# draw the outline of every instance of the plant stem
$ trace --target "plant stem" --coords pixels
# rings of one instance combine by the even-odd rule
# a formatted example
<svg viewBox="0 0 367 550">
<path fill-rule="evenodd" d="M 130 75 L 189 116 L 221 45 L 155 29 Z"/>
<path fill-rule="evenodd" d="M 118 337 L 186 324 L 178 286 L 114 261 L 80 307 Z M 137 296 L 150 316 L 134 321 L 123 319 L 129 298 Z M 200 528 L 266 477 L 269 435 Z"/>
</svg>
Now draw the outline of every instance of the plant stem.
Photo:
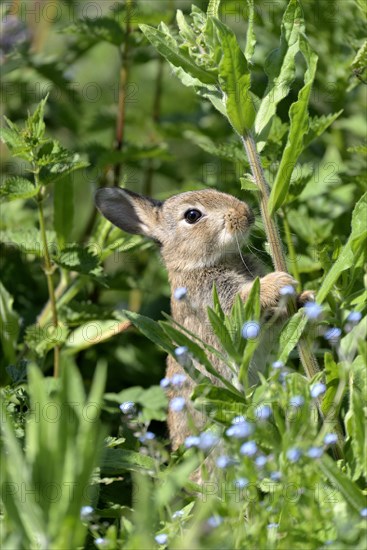
<svg viewBox="0 0 367 550">
<path fill-rule="evenodd" d="M 269 187 L 266 181 L 260 159 L 256 148 L 256 144 L 251 133 L 248 133 L 241 138 L 249 160 L 250 167 L 256 183 L 260 191 L 260 207 L 274 267 L 278 271 L 288 272 L 283 247 L 280 239 L 279 232 L 276 222 L 268 213 L 268 207 Z M 303 338 L 299 343 L 299 351 L 302 364 L 309 380 L 320 371 L 316 360 L 309 346 Z M 293 315 L 296 311 L 296 305 L 289 300 L 289 313 Z"/>
<path fill-rule="evenodd" d="M 124 143 L 126 111 L 126 90 L 128 81 L 129 71 L 128 57 L 129 51 L 129 36 L 131 32 L 130 18 L 131 16 L 131 0 L 126 0 L 126 4 L 127 8 L 126 13 L 126 32 L 123 51 L 120 51 L 121 57 L 121 62 L 119 80 L 118 112 L 117 117 L 116 132 L 115 147 L 115 151 L 121 151 Z M 118 187 L 121 173 L 121 163 L 117 162 L 114 168 L 114 178 L 113 185 Z"/>
<path fill-rule="evenodd" d="M 153 101 L 152 118 L 154 124 L 157 125 L 159 121 L 160 117 L 161 104 L 162 86 L 163 77 L 164 69 L 164 58 L 160 57 L 158 61 L 158 68 L 156 80 L 155 92 Z M 149 196 L 152 194 L 152 183 L 154 172 L 154 159 L 148 159 L 147 167 L 143 189 L 145 194 Z"/>
<path fill-rule="evenodd" d="M 269 215 L 268 208 L 269 187 L 266 180 L 253 136 L 249 132 L 242 137 L 242 141 L 247 155 L 252 173 L 256 183 L 260 191 L 260 207 L 274 267 L 278 271 L 288 272 L 287 268 L 285 256 L 276 221 Z M 301 362 L 308 379 L 312 379 L 320 370 L 317 360 L 311 349 L 306 337 L 302 336 L 298 343 L 298 349 Z M 336 458 L 342 458 L 342 439 L 340 426 L 338 425 L 337 430 L 339 438 L 339 444 L 334 453 Z M 288 305 L 288 312 L 290 316 L 296 313 L 296 305 L 294 301 L 289 300 Z M 319 404 L 319 410 L 321 418 L 324 418 Z"/>
<path fill-rule="evenodd" d="M 44 270 L 47 281 L 49 298 L 52 315 L 52 323 L 55 328 L 58 328 L 58 317 L 56 304 L 55 291 L 52 276 L 53 268 L 48 248 L 48 244 L 45 226 L 45 223 L 43 207 L 43 187 L 41 187 L 37 197 L 38 201 L 39 222 L 43 248 L 44 252 L 44 262 L 45 260 Z M 59 361 L 60 351 L 59 346 L 54 346 L 54 370 L 53 374 L 56 379 L 59 375 Z M 36 167 L 35 174 L 36 187 L 40 187 L 39 176 L 39 169 Z"/>
<path fill-rule="evenodd" d="M 286 212 L 283 208 L 283 223 L 285 232 L 285 236 L 291 264 L 292 268 L 292 275 L 298 282 L 300 286 L 300 282 L 301 284 L 300 274 L 298 269 L 297 258 L 295 249 Z"/>
</svg>

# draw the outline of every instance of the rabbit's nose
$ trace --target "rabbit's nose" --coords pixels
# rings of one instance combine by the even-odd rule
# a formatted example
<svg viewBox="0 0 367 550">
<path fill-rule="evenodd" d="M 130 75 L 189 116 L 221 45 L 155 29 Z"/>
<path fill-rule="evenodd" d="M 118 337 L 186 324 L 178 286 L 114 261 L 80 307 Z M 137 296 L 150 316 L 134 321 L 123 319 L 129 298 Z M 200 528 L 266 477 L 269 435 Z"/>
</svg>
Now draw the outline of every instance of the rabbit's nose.
<svg viewBox="0 0 367 550">
<path fill-rule="evenodd" d="M 228 210 L 225 216 L 225 220 L 228 228 L 232 231 L 238 231 L 245 230 L 252 223 L 253 219 L 253 215 L 251 211 L 244 205 L 239 208 L 232 208 Z"/>
</svg>

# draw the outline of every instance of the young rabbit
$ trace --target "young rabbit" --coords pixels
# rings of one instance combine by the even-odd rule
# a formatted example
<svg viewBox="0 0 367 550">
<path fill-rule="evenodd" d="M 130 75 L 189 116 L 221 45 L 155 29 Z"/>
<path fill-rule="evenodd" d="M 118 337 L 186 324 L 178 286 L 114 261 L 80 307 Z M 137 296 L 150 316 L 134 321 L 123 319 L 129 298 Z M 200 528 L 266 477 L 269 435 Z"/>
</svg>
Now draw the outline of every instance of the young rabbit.
<svg viewBox="0 0 367 550">
<path fill-rule="evenodd" d="M 129 233 L 144 235 L 158 242 L 168 274 L 172 292 L 181 287 L 186 289 L 185 299 L 171 299 L 172 316 L 178 322 L 211 346 L 218 348 L 218 343 L 207 317 L 207 307 L 213 305 L 212 300 L 213 283 L 215 283 L 223 310 L 228 314 L 238 293 L 244 302 L 249 294 L 253 280 L 259 273 L 256 263 L 241 256 L 240 249 L 254 221 L 254 215 L 247 204 L 227 194 L 210 189 L 181 193 L 162 202 L 119 188 L 103 188 L 96 192 L 96 204 L 101 213 L 116 226 Z M 280 290 L 287 285 L 295 286 L 296 282 L 288 273 L 274 272 L 260 278 L 260 300 L 263 310 L 275 309 L 280 298 Z M 168 421 L 172 448 L 176 449 L 189 434 L 189 423 L 186 413 L 170 411 Z M 206 418 L 192 407 L 189 399 L 193 389 L 193 383 L 190 379 L 177 393 L 186 399 L 189 414 L 199 429 L 205 424 Z M 210 360 L 222 376 L 230 381 L 234 374 L 213 355 L 209 355 Z M 183 373 L 183 368 L 170 356 L 167 363 L 167 377 Z M 214 384 L 218 384 L 218 380 L 208 374 L 202 366 L 195 364 L 197 368 L 211 378 Z M 175 395 L 172 389 L 171 398 Z"/>
</svg>

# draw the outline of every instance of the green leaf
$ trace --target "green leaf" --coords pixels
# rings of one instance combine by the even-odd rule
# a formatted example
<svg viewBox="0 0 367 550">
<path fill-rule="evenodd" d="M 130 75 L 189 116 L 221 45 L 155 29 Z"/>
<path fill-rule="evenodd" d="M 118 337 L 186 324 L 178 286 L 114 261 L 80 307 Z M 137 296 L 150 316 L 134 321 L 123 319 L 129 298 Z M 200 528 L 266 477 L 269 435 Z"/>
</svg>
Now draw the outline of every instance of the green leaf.
<svg viewBox="0 0 367 550">
<path fill-rule="evenodd" d="M 103 396 L 107 401 L 111 401 L 120 404 L 129 401 L 139 405 L 142 409 L 138 416 L 140 422 L 148 422 L 152 420 L 160 420 L 162 421 L 166 419 L 166 412 L 168 404 L 168 399 L 163 389 L 159 386 L 153 386 L 147 389 L 138 386 L 134 386 L 117 393 L 107 393 Z"/>
<path fill-rule="evenodd" d="M 100 466 L 102 475 L 110 476 L 111 475 L 120 475 L 126 471 L 139 471 L 143 470 L 155 471 L 156 467 L 156 463 L 154 459 L 149 456 L 129 450 L 108 448 L 105 449 L 101 458 Z"/>
<path fill-rule="evenodd" d="M 81 38 L 83 38 L 86 45 L 89 44 L 94 46 L 96 43 L 105 41 L 119 47 L 123 42 L 125 38 L 125 32 L 118 21 L 110 17 L 98 17 L 94 19 L 88 18 L 78 20 L 75 24 L 63 28 L 61 33 L 74 34 Z"/>
<path fill-rule="evenodd" d="M 225 101 L 228 120 L 239 135 L 242 136 L 251 129 L 256 115 L 253 97 L 250 90 L 251 82 L 251 77 L 244 54 L 240 48 L 235 35 L 231 29 L 217 19 L 213 19 L 221 47 L 221 52 L 222 56 L 219 63 L 219 80 L 223 91 L 226 95 Z"/>
<path fill-rule="evenodd" d="M 155 321 L 147 317 L 143 316 L 131 311 L 123 311 L 122 314 L 128 319 L 146 336 L 154 343 L 160 347 L 165 351 L 172 354 L 175 349 L 170 340 L 165 333 L 159 324 Z"/>
<path fill-rule="evenodd" d="M 248 161 L 243 149 L 238 142 L 238 140 L 216 144 L 210 137 L 197 131 L 189 130 L 184 132 L 184 137 L 188 139 L 193 143 L 212 155 L 222 159 L 247 165 Z"/>
<path fill-rule="evenodd" d="M 355 465 L 352 479 L 356 480 L 362 476 L 367 477 L 367 447 L 365 443 L 366 408 L 365 397 L 367 390 L 367 372 L 363 357 L 359 355 L 353 362 L 350 369 L 351 375 L 349 383 L 349 397 L 350 407 L 345 417 L 344 421 L 348 437 L 352 448 Z"/>
<path fill-rule="evenodd" d="M 365 507 L 366 504 L 364 495 L 357 485 L 350 480 L 338 467 L 334 460 L 329 456 L 324 454 L 318 463 L 321 470 L 331 483 L 343 496 L 350 507 L 359 515 L 361 510 Z"/>
<path fill-rule="evenodd" d="M 256 38 L 254 28 L 254 21 L 255 17 L 254 8 L 254 4 L 253 0 L 247 0 L 248 7 L 249 11 L 248 24 L 246 39 L 245 56 L 248 62 L 250 62 L 254 54 L 256 42 Z"/>
<path fill-rule="evenodd" d="M 65 342 L 65 352 L 67 355 L 71 355 L 95 345 L 115 336 L 128 328 L 126 320 L 122 321 L 119 321 L 115 319 L 103 320 L 98 319 L 84 323 L 69 334 Z"/>
<path fill-rule="evenodd" d="M 256 277 L 255 281 L 254 281 L 249 295 L 244 305 L 244 313 L 246 321 L 253 321 L 259 324 L 260 316 L 260 282 L 259 277 Z M 246 342 L 244 350 L 239 374 L 239 378 L 246 388 L 248 384 L 248 373 L 250 365 L 250 362 L 256 350 L 260 343 L 261 339 L 260 337 L 246 340 L 242 337 L 242 327 L 240 325 L 239 336 Z"/>
<path fill-rule="evenodd" d="M 42 143 L 44 136 L 46 127 L 44 121 L 44 112 L 45 108 L 48 98 L 48 93 L 45 98 L 39 103 L 33 114 L 29 116 L 26 122 L 26 133 L 22 133 L 26 139 L 30 138 L 34 139 L 38 143 Z"/>
<path fill-rule="evenodd" d="M 18 314 L 13 309 L 13 303 L 14 299 L 0 281 L 0 336 L 2 347 L 2 352 L 7 363 L 14 363 L 16 356 L 16 348 L 19 332 L 20 320 Z"/>
<path fill-rule="evenodd" d="M 74 226 L 74 185 L 72 179 L 68 178 L 64 178 L 56 183 L 54 189 L 54 228 L 58 239 L 58 243 L 61 248 L 64 248 L 69 238 Z"/>
<path fill-rule="evenodd" d="M 300 48 L 307 63 L 307 68 L 304 79 L 305 84 L 298 94 L 298 100 L 291 105 L 289 113 L 290 123 L 290 128 L 287 141 L 270 195 L 269 200 L 269 210 L 270 214 L 274 214 L 281 206 L 284 202 L 286 198 L 293 170 L 295 166 L 299 156 L 304 148 L 304 137 L 308 129 L 308 105 L 313 82 L 315 76 L 318 56 L 312 50 L 305 37 L 301 36 L 299 37 Z"/>
<path fill-rule="evenodd" d="M 367 238 L 367 229 L 366 225 L 367 213 L 367 193 L 365 193 L 355 206 L 352 217 L 352 228 L 351 233 L 347 242 L 343 248 L 337 259 L 327 274 L 317 294 L 316 299 L 319 304 L 323 302 L 342 272 L 350 268 L 363 251 L 365 242 Z"/>
<path fill-rule="evenodd" d="M 41 235 L 39 230 L 34 228 L 30 229 L 24 229 L 0 231 L 0 242 L 4 243 L 5 245 L 19 250 L 19 252 L 33 254 L 39 257 L 43 257 L 43 247 Z M 56 234 L 52 231 L 46 231 L 47 239 L 50 253 L 52 253 L 54 244 L 56 240 Z"/>
<path fill-rule="evenodd" d="M 285 363 L 287 360 L 291 352 L 297 344 L 302 335 L 304 329 L 307 323 L 307 319 L 302 310 L 300 310 L 289 320 L 283 329 L 280 336 L 280 355 L 279 360 Z"/>
<path fill-rule="evenodd" d="M 21 199 L 25 200 L 34 197 L 39 192 L 39 188 L 35 187 L 32 182 L 22 177 L 15 176 L 7 179 L 0 187 L 0 198 L 2 202 L 9 202 L 14 200 Z"/>
<path fill-rule="evenodd" d="M 79 154 L 71 152 L 60 145 L 61 144 L 54 140 L 53 141 L 49 141 L 39 149 L 36 162 L 41 168 L 39 177 L 43 185 L 55 182 L 60 178 L 69 174 L 76 170 L 87 167 L 89 164 L 86 160 L 82 159 Z"/>
<path fill-rule="evenodd" d="M 61 346 L 66 340 L 69 330 L 63 323 L 60 322 L 56 328 L 50 323 L 44 326 L 42 326 L 35 324 L 28 326 L 26 330 L 25 341 L 30 349 L 34 350 L 40 357 L 44 356 L 52 349 L 57 346 Z"/>
<path fill-rule="evenodd" d="M 304 22 L 302 16 L 301 6 L 297 0 L 291 0 L 288 5 L 283 17 L 281 25 L 281 35 L 279 48 L 271 52 L 265 62 L 265 71 L 268 77 L 268 85 L 256 116 L 255 127 L 255 132 L 259 137 L 270 125 L 271 121 L 275 114 L 277 106 L 288 94 L 295 77 L 295 57 L 299 49 L 299 33 L 304 31 Z M 265 139 L 266 133 L 260 139 Z"/>
<path fill-rule="evenodd" d="M 257 194 L 260 190 L 251 174 L 246 174 L 245 177 L 241 177 L 240 179 L 241 189 L 247 191 L 256 192 Z"/>
<path fill-rule="evenodd" d="M 222 320 L 212 309 L 208 307 L 207 310 L 208 317 L 212 327 L 214 334 L 217 336 L 218 340 L 225 351 L 232 360 L 239 363 L 241 359 L 240 355 L 233 344 L 232 340 L 227 328 Z"/>
<path fill-rule="evenodd" d="M 313 140 L 321 135 L 343 112 L 343 109 L 335 113 L 327 115 L 323 115 L 319 117 L 315 117 L 309 120 L 309 129 L 307 133 L 304 138 L 304 147 L 306 148 Z"/>
<path fill-rule="evenodd" d="M 210 16 L 214 17 L 219 18 L 219 11 L 221 0 L 209 0 L 207 11 L 207 16 Z"/>
<path fill-rule="evenodd" d="M 54 258 L 55 262 L 62 267 L 71 271 L 75 271 L 80 273 L 87 274 L 94 273 L 95 275 L 100 268 L 99 259 L 93 248 L 84 247 L 77 244 L 70 244 L 63 249 L 58 256 Z"/>
<path fill-rule="evenodd" d="M 186 73 L 193 78 L 197 80 L 196 84 L 216 84 L 216 76 L 199 67 L 191 58 L 189 54 L 180 48 L 174 38 L 169 33 L 167 29 L 166 32 L 162 32 L 162 30 L 156 29 L 147 25 L 138 25 L 146 37 L 158 51 L 162 55 L 175 67 L 181 68 Z"/>
</svg>

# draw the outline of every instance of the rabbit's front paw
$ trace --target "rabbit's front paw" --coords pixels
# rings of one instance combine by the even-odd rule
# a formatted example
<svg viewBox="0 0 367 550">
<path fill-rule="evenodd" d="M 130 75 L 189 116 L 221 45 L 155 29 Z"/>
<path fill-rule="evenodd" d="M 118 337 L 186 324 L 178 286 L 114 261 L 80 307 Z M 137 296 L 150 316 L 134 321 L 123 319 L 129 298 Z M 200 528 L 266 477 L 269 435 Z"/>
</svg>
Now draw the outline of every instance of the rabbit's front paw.
<svg viewBox="0 0 367 550">
<path fill-rule="evenodd" d="M 276 307 L 283 293 L 287 293 L 287 287 L 295 288 L 297 286 L 297 282 L 290 274 L 279 271 L 271 273 L 260 279 L 261 288 L 260 291 L 260 299 L 262 307 L 267 308 L 271 308 Z M 289 288 L 290 293 L 292 292 Z"/>
</svg>

